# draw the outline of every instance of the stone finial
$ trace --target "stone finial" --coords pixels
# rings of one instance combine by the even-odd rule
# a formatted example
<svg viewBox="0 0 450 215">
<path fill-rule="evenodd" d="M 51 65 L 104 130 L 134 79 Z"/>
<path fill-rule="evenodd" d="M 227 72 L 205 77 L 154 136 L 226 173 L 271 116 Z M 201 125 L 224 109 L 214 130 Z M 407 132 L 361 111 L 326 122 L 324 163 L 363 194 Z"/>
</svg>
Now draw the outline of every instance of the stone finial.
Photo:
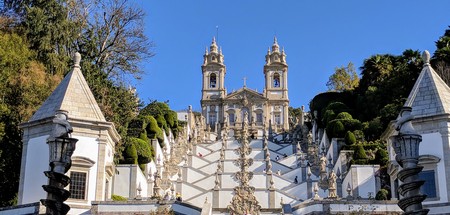
<svg viewBox="0 0 450 215">
<path fill-rule="evenodd" d="M 422 59 L 423 59 L 425 65 L 428 65 L 430 62 L 430 54 L 428 50 L 424 50 L 426 51 L 423 51 L 422 55 Z"/>
<path fill-rule="evenodd" d="M 73 57 L 73 61 L 75 69 L 76 68 L 80 68 L 81 54 L 78 52 L 76 52 Z"/>
</svg>

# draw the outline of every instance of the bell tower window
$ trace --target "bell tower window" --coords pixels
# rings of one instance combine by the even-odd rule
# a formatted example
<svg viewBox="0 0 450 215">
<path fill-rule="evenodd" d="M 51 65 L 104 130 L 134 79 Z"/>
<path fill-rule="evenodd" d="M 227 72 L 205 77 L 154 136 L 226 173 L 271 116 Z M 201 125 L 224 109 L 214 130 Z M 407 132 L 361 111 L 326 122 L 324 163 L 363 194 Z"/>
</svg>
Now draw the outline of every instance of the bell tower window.
<svg viewBox="0 0 450 215">
<path fill-rule="evenodd" d="M 275 88 L 279 88 L 280 86 L 280 74 L 276 73 L 273 75 L 273 87 Z"/>
<path fill-rule="evenodd" d="M 212 73 L 210 76 L 210 88 L 216 88 L 217 78 L 215 73 Z"/>
</svg>

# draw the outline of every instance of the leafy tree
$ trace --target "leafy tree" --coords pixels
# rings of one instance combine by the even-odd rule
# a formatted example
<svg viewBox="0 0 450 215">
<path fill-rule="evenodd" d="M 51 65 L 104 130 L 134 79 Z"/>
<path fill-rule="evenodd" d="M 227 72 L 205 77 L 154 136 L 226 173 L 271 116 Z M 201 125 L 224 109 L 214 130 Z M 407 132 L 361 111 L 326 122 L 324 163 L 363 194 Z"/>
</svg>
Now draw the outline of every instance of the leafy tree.
<svg viewBox="0 0 450 215">
<path fill-rule="evenodd" d="M 27 120 L 46 97 L 60 80 L 61 76 L 47 74 L 43 65 L 34 59 L 36 55 L 33 51 L 29 49 L 25 39 L 14 32 L 0 32 L 0 64 L 1 69 L 0 75 L 0 172 L 0 207 L 8 206 L 14 203 L 18 189 L 18 185 L 20 173 L 20 159 L 15 159 L 21 157 L 22 143 L 22 134 L 18 127 L 19 123 Z"/>
<path fill-rule="evenodd" d="M 31 0 L 24 3 L 25 10 L 23 26 L 31 49 L 35 50 L 37 54 L 37 59 L 45 65 L 49 74 L 63 74 L 67 72 L 68 64 L 70 61 L 70 56 L 73 51 L 71 45 L 78 32 L 74 31 L 76 28 L 74 23 L 67 19 L 68 9 L 61 3 L 65 1 L 51 0 Z"/>
<path fill-rule="evenodd" d="M 436 42 L 436 51 L 435 51 L 431 62 L 435 70 L 440 76 L 447 84 L 448 85 L 450 85 L 450 25 L 449 28 L 445 30 L 444 35 L 439 38 Z"/>
<path fill-rule="evenodd" d="M 342 66 L 337 68 L 335 68 L 335 72 L 330 76 L 328 82 L 327 81 L 327 86 L 330 91 L 336 91 L 340 92 L 348 90 L 352 90 L 356 88 L 358 86 L 359 82 L 359 78 L 354 67 L 353 63 L 349 62 L 351 63 L 348 63 L 347 67 Z"/>
</svg>

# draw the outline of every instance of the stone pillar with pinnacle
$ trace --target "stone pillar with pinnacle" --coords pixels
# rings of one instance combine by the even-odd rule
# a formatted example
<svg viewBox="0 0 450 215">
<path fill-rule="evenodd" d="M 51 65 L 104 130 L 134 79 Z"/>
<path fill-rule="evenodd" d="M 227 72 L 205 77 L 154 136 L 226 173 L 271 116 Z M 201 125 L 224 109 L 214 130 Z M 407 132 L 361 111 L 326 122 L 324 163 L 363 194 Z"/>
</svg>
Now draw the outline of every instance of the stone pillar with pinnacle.
<svg viewBox="0 0 450 215">
<path fill-rule="evenodd" d="M 71 157 L 75 149 L 76 143 L 79 139 L 71 138 L 72 128 L 67 120 L 67 112 L 60 110 L 57 111 L 53 120 L 53 127 L 50 135 L 47 141 L 49 148 L 49 159 L 50 171 L 45 171 L 44 173 L 49 179 L 49 185 L 43 185 L 43 189 L 48 193 L 47 199 L 40 199 L 41 203 L 46 206 L 46 214 L 58 215 L 63 214 L 67 214 L 70 209 L 68 205 L 64 203 L 70 196 L 70 192 L 64 189 L 70 182 L 70 178 L 64 174 L 71 168 Z M 78 58 L 78 66 L 80 57 L 78 53 L 75 56 L 75 62 Z"/>
<path fill-rule="evenodd" d="M 239 148 L 235 149 L 235 153 L 239 155 L 239 158 L 234 161 L 235 164 L 240 167 L 240 171 L 236 172 L 234 176 L 239 182 L 239 186 L 234 187 L 234 195 L 230 204 L 227 208 L 230 214 L 240 214 L 259 215 L 261 207 L 256 199 L 254 195 L 255 189 L 249 182 L 253 177 L 253 172 L 249 171 L 249 166 L 253 165 L 253 159 L 247 156 L 250 155 L 252 150 L 249 146 L 248 119 L 248 114 L 246 111 L 244 118 L 242 133 L 240 137 L 239 141 L 241 145 Z"/>
<path fill-rule="evenodd" d="M 413 127 L 412 121 L 414 117 L 411 113 L 412 109 L 411 107 L 403 107 L 401 111 L 400 116 L 395 125 L 399 135 L 393 136 L 393 147 L 396 154 L 395 158 L 402 168 L 398 173 L 397 177 L 403 183 L 397 188 L 401 196 L 398 205 L 406 214 L 428 214 L 429 209 L 423 209 L 422 202 L 427 196 L 420 193 L 420 188 L 424 183 L 424 181 L 419 179 L 418 173 L 422 171 L 423 167 L 418 165 L 419 151 L 419 144 L 422 140 L 422 136 L 417 133 Z M 428 63 L 429 61 L 429 53 L 428 55 Z"/>
</svg>

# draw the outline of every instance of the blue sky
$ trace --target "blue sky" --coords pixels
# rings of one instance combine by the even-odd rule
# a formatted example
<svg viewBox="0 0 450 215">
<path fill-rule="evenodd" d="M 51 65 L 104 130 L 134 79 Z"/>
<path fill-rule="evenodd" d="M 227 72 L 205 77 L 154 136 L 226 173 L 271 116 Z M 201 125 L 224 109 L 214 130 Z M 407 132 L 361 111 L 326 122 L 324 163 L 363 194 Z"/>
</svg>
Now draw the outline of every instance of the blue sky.
<svg viewBox="0 0 450 215">
<path fill-rule="evenodd" d="M 288 78 L 290 105 L 297 108 L 303 105 L 308 109 L 309 102 L 316 95 L 327 90 L 326 83 L 336 67 L 344 66 L 351 62 L 358 68 L 362 65 L 363 60 L 375 54 L 401 54 L 405 49 L 428 50 L 433 53 L 435 49 L 435 42 L 450 25 L 450 1 L 412 1 L 401 0 L 393 1 L 380 0 L 312 1 L 291 0 L 277 1 L 236 0 L 218 1 L 150 0 L 137 2 L 146 10 L 145 29 L 147 35 L 156 45 L 153 50 L 156 55 L 142 65 L 146 75 L 135 84 L 139 97 L 147 104 L 151 98 L 161 101 L 169 100 L 170 107 L 175 110 L 186 109 L 189 104 L 196 110 L 200 109 L 202 66 L 204 49 L 209 46 L 218 26 L 218 45 L 222 47 L 227 69 L 225 84 L 229 93 L 243 86 L 243 77 L 247 77 L 247 87 L 261 91 L 264 86 L 263 67 L 267 50 L 276 34 L 280 46 L 285 48 L 289 67 Z"/>
</svg>

